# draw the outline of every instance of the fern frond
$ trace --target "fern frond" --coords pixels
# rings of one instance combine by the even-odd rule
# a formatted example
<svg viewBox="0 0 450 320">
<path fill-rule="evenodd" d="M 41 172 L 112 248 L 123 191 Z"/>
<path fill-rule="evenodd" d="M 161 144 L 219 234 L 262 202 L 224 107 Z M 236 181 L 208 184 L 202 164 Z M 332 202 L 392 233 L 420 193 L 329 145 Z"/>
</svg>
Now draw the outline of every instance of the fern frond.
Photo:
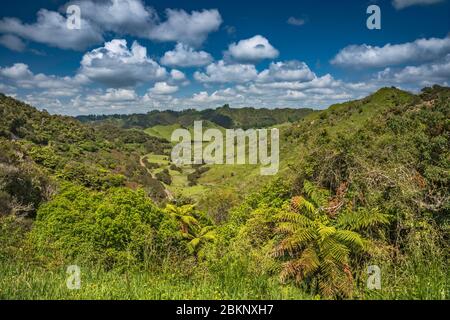
<svg viewBox="0 0 450 320">
<path fill-rule="evenodd" d="M 198 221 L 194 217 L 187 215 L 183 216 L 181 216 L 180 219 L 184 224 L 189 225 L 198 225 Z"/>
<path fill-rule="evenodd" d="M 347 211 L 340 214 L 337 221 L 337 225 L 343 228 L 346 228 L 355 231 L 371 228 L 380 225 L 385 225 L 389 223 L 389 215 L 382 213 L 376 208 L 370 210 L 364 209 L 360 209 L 356 211 Z"/>
<path fill-rule="evenodd" d="M 320 237 L 322 241 L 328 237 L 329 237 L 335 233 L 337 229 L 331 226 L 327 226 L 321 223 L 319 223 L 318 226 L 318 230 Z"/>
<path fill-rule="evenodd" d="M 308 196 L 317 207 L 323 207 L 326 205 L 329 195 L 328 191 L 319 188 L 309 181 L 305 180 L 304 182 L 304 186 L 303 186 L 305 191 Z"/>
<path fill-rule="evenodd" d="M 304 197 L 300 196 L 292 197 L 291 204 L 294 210 L 298 213 L 302 213 L 307 215 L 311 217 L 314 217 L 316 210 L 316 206 L 315 208 L 314 204 L 309 201 L 307 201 Z"/>
<path fill-rule="evenodd" d="M 336 264 L 342 264 L 347 263 L 350 252 L 349 248 L 332 237 L 328 237 L 323 241 L 322 246 L 321 255 L 322 253 L 325 259 L 330 259 Z"/>
<path fill-rule="evenodd" d="M 275 219 L 280 222 L 288 222 L 297 224 L 303 227 L 307 227 L 312 225 L 314 223 L 309 218 L 304 215 L 297 213 L 288 211 L 284 211 L 280 213 L 278 213 L 275 217 Z"/>
<path fill-rule="evenodd" d="M 364 241 L 360 234 L 356 232 L 348 230 L 338 230 L 333 236 L 339 241 L 345 243 L 345 244 L 354 248 L 360 249 L 364 249 Z"/>
</svg>

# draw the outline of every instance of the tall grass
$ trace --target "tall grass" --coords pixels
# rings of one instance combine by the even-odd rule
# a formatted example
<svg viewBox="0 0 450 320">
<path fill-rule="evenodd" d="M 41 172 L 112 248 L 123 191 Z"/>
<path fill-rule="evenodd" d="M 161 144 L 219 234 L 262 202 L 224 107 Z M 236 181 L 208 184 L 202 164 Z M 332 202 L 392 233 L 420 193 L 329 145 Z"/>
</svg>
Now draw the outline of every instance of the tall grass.
<svg viewBox="0 0 450 320">
<path fill-rule="evenodd" d="M 81 265 L 81 288 L 77 290 L 69 290 L 66 285 L 66 280 L 68 276 L 63 268 L 52 271 L 24 264 L 10 264 L 0 263 L 0 299 L 53 299 L 149 299 L 175 300 L 186 299 L 281 299 L 307 299 L 310 298 L 294 287 L 280 285 L 278 281 L 264 276 L 249 276 L 243 269 L 228 268 L 219 275 L 195 269 L 193 275 L 187 275 L 171 271 L 169 267 L 162 268 L 158 273 L 151 270 L 122 272 L 116 271 L 106 271 L 95 268 L 86 268 Z"/>
</svg>

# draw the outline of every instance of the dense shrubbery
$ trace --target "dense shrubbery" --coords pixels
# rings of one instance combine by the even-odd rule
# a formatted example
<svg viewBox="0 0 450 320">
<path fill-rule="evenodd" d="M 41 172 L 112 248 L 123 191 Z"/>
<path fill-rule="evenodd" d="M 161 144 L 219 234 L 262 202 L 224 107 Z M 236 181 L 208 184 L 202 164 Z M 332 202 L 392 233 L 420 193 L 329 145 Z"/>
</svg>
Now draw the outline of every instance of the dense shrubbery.
<svg viewBox="0 0 450 320">
<path fill-rule="evenodd" d="M 34 226 L 29 238 L 30 244 L 44 261 L 53 261 L 59 258 L 63 261 L 77 260 L 88 261 L 95 261 L 108 267 L 116 265 L 128 265 L 137 264 L 144 261 L 145 255 L 153 254 L 160 257 L 172 246 L 176 247 L 181 238 L 177 233 L 176 224 L 155 205 L 145 194 L 142 190 L 133 191 L 126 188 L 109 189 L 105 192 L 93 192 L 81 186 L 65 186 L 53 200 L 41 206 L 38 212 Z"/>
</svg>

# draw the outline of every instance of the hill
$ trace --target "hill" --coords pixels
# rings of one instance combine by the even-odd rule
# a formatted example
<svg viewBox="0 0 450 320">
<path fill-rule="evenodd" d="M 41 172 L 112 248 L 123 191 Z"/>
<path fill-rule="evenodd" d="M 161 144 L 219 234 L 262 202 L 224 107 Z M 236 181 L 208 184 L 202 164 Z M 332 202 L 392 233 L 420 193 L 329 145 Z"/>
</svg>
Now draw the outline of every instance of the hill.
<svg viewBox="0 0 450 320">
<path fill-rule="evenodd" d="M 1 192 L 3 209 L 7 212 L 13 210 L 13 206 L 27 208 L 28 212 L 33 214 L 42 200 L 48 199 L 55 189 L 51 180 L 76 182 L 93 189 L 100 190 L 114 186 L 145 187 L 150 195 L 156 200 L 165 198 L 164 189 L 161 183 L 149 176 L 139 163 L 140 155 L 149 152 L 163 153 L 167 145 L 165 140 L 153 137 L 137 130 L 125 130 L 109 124 L 94 126 L 83 124 L 74 118 L 49 114 L 45 111 L 39 111 L 32 107 L 5 95 L 0 95 L 0 165 L 0 180 L 5 187 Z"/>
<path fill-rule="evenodd" d="M 363 99 L 333 105 L 324 111 L 310 113 L 297 121 L 280 125 L 280 170 L 278 176 L 262 178 L 251 166 L 200 166 L 185 169 L 198 191 L 196 198 L 178 197 L 159 205 L 150 200 L 144 188 L 133 188 L 137 173 L 125 176 L 125 184 L 87 184 L 77 178 L 66 177 L 59 164 L 68 160 L 102 166 L 98 174 L 115 172 L 107 164 L 120 166 L 132 160 L 147 161 L 145 171 L 154 173 L 165 188 L 172 178 L 176 189 L 195 191 L 185 186 L 184 170 L 172 167 L 163 150 L 169 146 L 157 137 L 167 136 L 169 126 L 179 126 L 169 122 L 144 129 L 126 129 L 124 123 L 117 125 L 118 118 L 84 123 L 70 118 L 47 115 L 10 98 L 2 97 L 1 144 L 1 195 L 12 203 L 13 210 L 0 208 L 7 215 L 0 218 L 0 241 L 5 244 L 0 248 L 0 297 L 95 298 L 115 297 L 122 298 L 255 299 L 350 298 L 367 299 L 449 299 L 449 285 L 450 133 L 450 88 L 435 86 L 413 94 L 394 88 L 383 88 Z M 84 277 L 84 290 L 61 290 L 66 266 L 75 262 L 90 271 Z M 367 286 L 369 270 L 381 270 L 381 287 L 376 291 Z M 20 214 L 28 203 L 35 205 L 36 217 L 22 219 Z M 46 190 L 47 179 L 59 181 L 59 187 L 39 198 L 41 190 Z M 135 137 L 151 141 L 154 147 L 144 150 Z M 87 151 L 78 136 L 94 144 L 99 149 Z M 104 163 L 104 159 L 117 153 L 124 158 Z M 162 112 L 158 115 L 165 118 L 172 112 Z M 182 125 L 188 128 L 192 123 L 187 122 Z M 29 163 L 33 173 L 26 171 Z"/>
<path fill-rule="evenodd" d="M 287 122 L 293 122 L 302 118 L 313 111 L 310 109 L 292 109 L 286 108 L 282 109 L 278 109 L 230 108 L 227 104 L 219 108 L 203 110 L 202 111 L 190 109 L 181 111 L 152 111 L 146 114 L 116 115 L 102 115 L 80 116 L 76 118 L 83 122 L 113 121 L 125 128 L 130 128 L 135 127 L 143 129 L 160 125 L 171 125 L 178 124 L 182 126 L 189 126 L 196 120 L 203 120 L 208 121 L 225 128 L 256 128 L 267 127 Z"/>
</svg>

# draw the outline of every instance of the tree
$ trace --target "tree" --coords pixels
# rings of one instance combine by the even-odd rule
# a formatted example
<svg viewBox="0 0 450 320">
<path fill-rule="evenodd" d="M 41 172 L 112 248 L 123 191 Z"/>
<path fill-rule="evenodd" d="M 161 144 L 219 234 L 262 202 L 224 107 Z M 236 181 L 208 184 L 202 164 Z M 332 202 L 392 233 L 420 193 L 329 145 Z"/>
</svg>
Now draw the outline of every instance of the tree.
<svg viewBox="0 0 450 320">
<path fill-rule="evenodd" d="M 192 214 L 194 209 L 194 205 L 190 205 L 178 206 L 180 207 L 170 204 L 168 204 L 165 209 L 165 212 L 169 214 L 174 219 L 179 222 L 182 234 L 187 234 L 192 226 L 199 224 L 196 218 L 192 216 Z"/>
<path fill-rule="evenodd" d="M 351 255 L 365 252 L 370 242 L 362 236 L 358 231 L 376 225 L 388 223 L 386 215 L 380 213 L 374 214 L 357 214 L 351 211 L 344 211 L 333 218 L 328 216 L 326 208 L 328 197 L 326 192 L 315 187 L 312 183 L 305 180 L 303 190 L 307 198 L 300 196 L 292 198 L 290 206 L 277 215 L 277 232 L 281 239 L 275 248 L 274 255 L 283 260 L 282 269 L 280 276 L 283 281 L 292 278 L 298 283 L 305 283 L 311 288 L 318 291 L 326 297 L 343 297 L 351 295 L 353 287 L 353 279 L 351 265 Z"/>
<path fill-rule="evenodd" d="M 176 205 L 167 204 L 165 211 L 167 213 L 180 224 L 180 231 L 184 239 L 188 240 L 187 247 L 189 253 L 194 254 L 196 258 L 198 258 L 204 246 L 207 242 L 214 241 L 216 238 L 214 227 L 209 225 L 203 227 L 200 222 L 202 217 L 197 218 L 193 215 L 197 213 L 194 210 L 194 205 L 174 206 Z"/>
<path fill-rule="evenodd" d="M 197 257 L 202 256 L 202 250 L 205 244 L 216 240 L 216 236 L 215 231 L 213 226 L 200 227 L 198 225 L 190 229 L 188 233 L 183 234 L 183 237 L 189 241 L 187 245 L 189 252 Z"/>
</svg>

